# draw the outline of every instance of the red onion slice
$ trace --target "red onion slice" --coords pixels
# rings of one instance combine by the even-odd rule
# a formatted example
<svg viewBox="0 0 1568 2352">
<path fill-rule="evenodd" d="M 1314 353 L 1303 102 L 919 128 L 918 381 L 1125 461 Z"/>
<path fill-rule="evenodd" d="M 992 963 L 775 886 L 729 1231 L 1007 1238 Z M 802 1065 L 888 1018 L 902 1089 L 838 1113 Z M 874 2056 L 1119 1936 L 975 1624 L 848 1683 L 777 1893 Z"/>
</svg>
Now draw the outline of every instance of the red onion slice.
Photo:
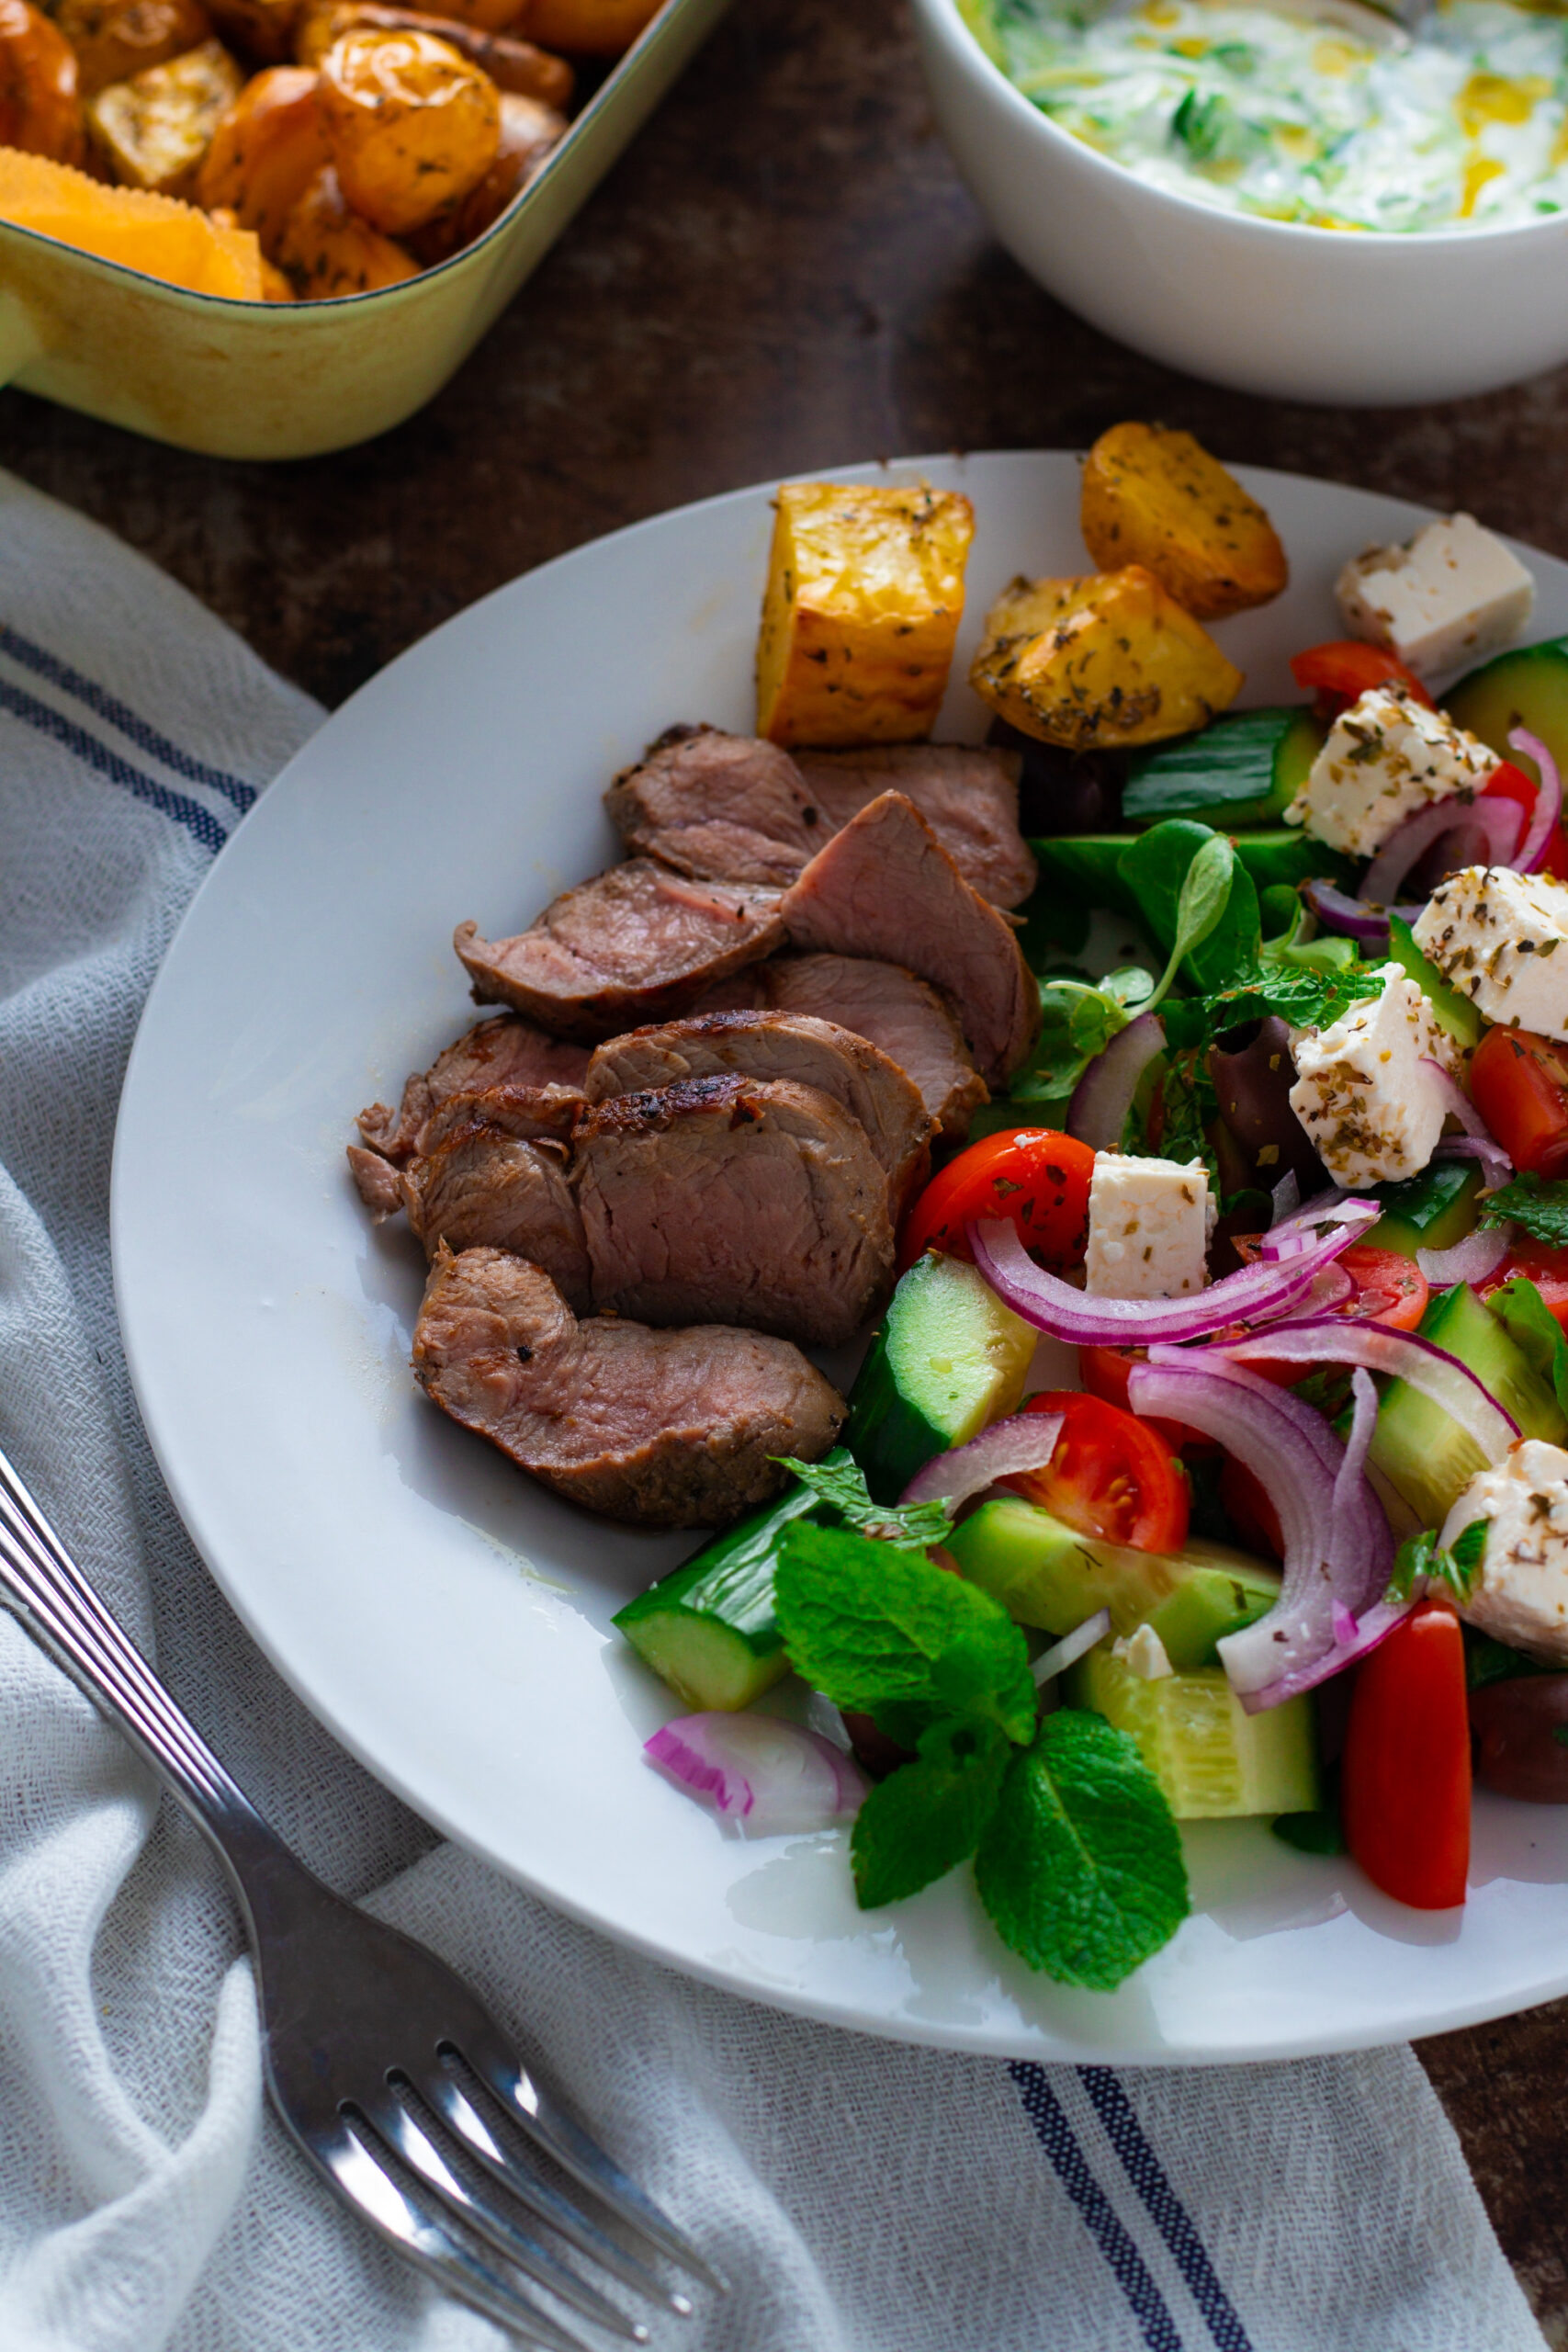
<svg viewBox="0 0 1568 2352">
<path fill-rule="evenodd" d="M 1421 855 L 1445 834 L 1461 828 L 1480 830 L 1489 850 L 1484 858 L 1464 857 L 1463 864 L 1504 865 L 1512 862 L 1523 830 L 1523 815 L 1517 803 L 1500 797 L 1490 798 L 1483 795 L 1466 801 L 1455 795 L 1429 804 L 1407 818 L 1375 855 L 1361 880 L 1359 899 L 1385 909 L 1397 899 L 1400 887 Z"/>
<path fill-rule="evenodd" d="M 1562 795 L 1559 771 L 1551 753 L 1540 740 L 1522 728 L 1515 728 L 1508 736 L 1509 746 L 1535 761 L 1540 773 L 1540 789 L 1524 834 L 1512 861 L 1517 872 L 1529 874 L 1540 870 L 1562 815 Z"/>
<path fill-rule="evenodd" d="M 1025 1321 L 1054 1337 L 1079 1344 L 1138 1344 L 1199 1339 L 1238 1323 L 1251 1323 L 1281 1314 L 1303 1301 L 1315 1274 L 1353 1241 L 1379 1213 L 1374 1203 L 1345 1203 L 1359 1215 L 1337 1220 L 1327 1234 L 1306 1242 L 1280 1262 L 1264 1258 L 1187 1297 L 1166 1300 L 1093 1297 L 1033 1264 L 1012 1226 L 994 1219 L 968 1225 L 967 1236 L 976 1266 L 1001 1299 Z"/>
<path fill-rule="evenodd" d="M 867 1792 L 867 1781 L 855 1762 L 818 1735 L 774 1715 L 712 1711 L 678 1719 L 663 1726 L 644 1746 L 647 1758 L 685 1791 L 752 1835 L 763 1836 L 822 1828 L 856 1810 Z"/>
<path fill-rule="evenodd" d="M 1315 1195 L 1292 1215 L 1273 1224 L 1258 1239 L 1258 1256 L 1272 1262 L 1292 1257 L 1322 1239 L 1328 1230 L 1344 1225 L 1358 1233 L 1368 1228 L 1382 1213 L 1379 1204 L 1332 1188 Z"/>
<path fill-rule="evenodd" d="M 1066 1120 L 1066 1132 L 1097 1149 L 1119 1149 L 1137 1086 L 1150 1062 L 1164 1049 L 1166 1039 L 1164 1026 L 1156 1013 L 1149 1012 L 1134 1017 L 1087 1067 L 1071 1098 Z"/>
<path fill-rule="evenodd" d="M 1307 904 L 1325 928 L 1369 944 L 1386 944 L 1391 911 L 1412 924 L 1423 910 L 1419 902 L 1388 908 L 1355 899 L 1327 880 L 1315 879 L 1306 882 L 1303 894 Z"/>
<path fill-rule="evenodd" d="M 1442 1094 L 1447 1114 L 1456 1119 L 1464 1130 L 1464 1140 L 1450 1137 L 1439 1140 L 1437 1154 L 1474 1157 L 1483 1160 L 1487 1184 L 1494 1186 L 1506 1182 L 1514 1173 L 1512 1160 L 1493 1137 L 1475 1104 L 1448 1069 L 1430 1057 L 1423 1057 L 1422 1067 L 1431 1072 Z"/>
<path fill-rule="evenodd" d="M 1102 1608 L 1044 1652 L 1032 1663 L 1031 1670 L 1036 1684 L 1042 1688 L 1060 1675 L 1111 1632 L 1110 1611 Z"/>
<path fill-rule="evenodd" d="M 1498 1462 L 1520 1434 L 1517 1425 L 1461 1361 L 1418 1334 L 1393 1330 L 1381 1324 L 1331 1317 L 1273 1325 L 1265 1335 L 1221 1344 L 1215 1350 L 1241 1365 L 1257 1361 L 1354 1365 L 1398 1377 L 1438 1405 L 1471 1436 L 1490 1464 Z"/>
<path fill-rule="evenodd" d="M 1513 1227 L 1505 1224 L 1475 1230 L 1457 1244 L 1444 1250 L 1417 1250 L 1416 1262 L 1422 1274 L 1431 1285 L 1445 1287 L 1456 1283 L 1478 1283 L 1491 1274 L 1506 1256 L 1512 1245 Z"/>
<path fill-rule="evenodd" d="M 1404 1617 L 1413 1604 L 1377 1600 L 1357 1619 L 1337 1608 L 1335 1614 L 1336 1634 L 1333 1645 L 1311 1665 L 1287 1672 L 1259 1690 L 1236 1694 L 1248 1713 L 1259 1713 L 1305 1693 L 1359 1660 L 1379 1645 Z"/>
<path fill-rule="evenodd" d="M 916 1475 L 899 1498 L 902 1504 L 941 1501 L 955 1507 L 1004 1477 L 1045 1468 L 1054 1453 L 1062 1426 L 1062 1415 L 1022 1412 L 996 1423 L 965 1444 L 931 1458 Z"/>
</svg>

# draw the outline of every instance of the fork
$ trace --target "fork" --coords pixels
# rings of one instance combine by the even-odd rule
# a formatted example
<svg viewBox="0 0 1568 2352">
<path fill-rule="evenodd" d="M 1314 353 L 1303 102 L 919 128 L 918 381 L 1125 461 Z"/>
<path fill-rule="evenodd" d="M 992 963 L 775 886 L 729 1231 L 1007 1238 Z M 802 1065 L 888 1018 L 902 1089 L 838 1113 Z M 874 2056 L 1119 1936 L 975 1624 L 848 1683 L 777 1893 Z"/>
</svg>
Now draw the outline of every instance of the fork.
<svg viewBox="0 0 1568 2352">
<path fill-rule="evenodd" d="M 391 2246 L 446 2290 L 547 2352 L 583 2352 L 588 2340 L 537 2300 L 536 2286 L 572 2313 L 632 2343 L 647 2343 L 649 2331 L 554 2247 L 556 2238 L 637 2295 L 686 2317 L 694 2306 L 649 2266 L 655 2256 L 720 2292 L 727 2282 L 511 2052 L 502 2030 L 459 1976 L 423 1946 L 337 1897 L 297 1860 L 229 1775 L 79 1569 L 6 1455 L 0 1452 L 0 1600 L 134 1747 L 212 1844 L 229 1874 L 254 1955 L 267 2089 L 279 2120 L 328 2184 Z M 519 2154 L 528 2142 L 553 2163 L 554 2179 Z"/>
</svg>

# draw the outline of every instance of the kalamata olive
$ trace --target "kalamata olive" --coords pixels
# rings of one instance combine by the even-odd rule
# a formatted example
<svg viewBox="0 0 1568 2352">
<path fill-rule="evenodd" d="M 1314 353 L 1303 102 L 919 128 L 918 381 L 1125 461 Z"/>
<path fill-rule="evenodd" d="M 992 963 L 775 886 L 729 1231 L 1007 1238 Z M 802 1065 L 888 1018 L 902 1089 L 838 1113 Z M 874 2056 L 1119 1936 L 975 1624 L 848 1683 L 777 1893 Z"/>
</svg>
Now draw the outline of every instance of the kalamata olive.
<svg viewBox="0 0 1568 2352">
<path fill-rule="evenodd" d="M 1004 719 L 993 719 L 986 741 L 994 747 L 1016 751 L 1021 754 L 1020 825 L 1025 835 L 1113 833 L 1122 829 L 1121 801 L 1125 772 L 1124 758 L 1114 752 L 1094 751 L 1076 752 L 1026 735 Z"/>
<path fill-rule="evenodd" d="M 1288 1171 L 1294 1171 L 1303 1194 L 1321 1189 L 1326 1181 L 1318 1157 L 1287 1098 L 1296 1075 L 1291 1053 L 1288 1023 L 1276 1015 L 1228 1034 L 1225 1040 L 1211 1048 L 1206 1060 L 1224 1125 L 1246 1156 L 1255 1182 L 1269 1192 Z"/>
<path fill-rule="evenodd" d="M 1568 1674 L 1527 1675 L 1489 1684 L 1470 1693 L 1468 1713 L 1475 1747 L 1475 1777 L 1480 1784 L 1499 1794 L 1535 1803 L 1568 1804 Z"/>
</svg>

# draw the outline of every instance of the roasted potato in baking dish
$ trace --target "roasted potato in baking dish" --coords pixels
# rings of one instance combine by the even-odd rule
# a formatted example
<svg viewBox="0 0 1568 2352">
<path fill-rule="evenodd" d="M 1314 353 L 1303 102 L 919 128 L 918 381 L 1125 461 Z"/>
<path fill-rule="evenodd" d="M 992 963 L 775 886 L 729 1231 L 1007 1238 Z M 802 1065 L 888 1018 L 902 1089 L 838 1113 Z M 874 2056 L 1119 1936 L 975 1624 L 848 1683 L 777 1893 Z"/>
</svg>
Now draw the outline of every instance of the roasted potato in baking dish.
<svg viewBox="0 0 1568 2352">
<path fill-rule="evenodd" d="M 55 27 L 76 52 L 79 88 L 84 98 L 112 83 L 128 80 L 142 71 L 183 54 L 212 37 L 212 23 L 198 0 L 61 0 L 54 17 Z"/>
<path fill-rule="evenodd" d="M 360 28 L 427 32 L 447 40 L 458 52 L 487 74 L 500 90 L 533 97 L 564 112 L 572 99 L 576 76 L 568 62 L 526 41 L 484 30 L 470 22 L 457 22 L 421 11 L 380 5 L 378 0 L 310 0 L 295 23 L 295 55 L 299 63 L 317 67 L 326 52 L 344 33 Z"/>
<path fill-rule="evenodd" d="M 312 180 L 331 159 L 319 101 L 317 73 L 308 69 L 279 66 L 254 75 L 219 120 L 198 174 L 197 198 L 209 209 L 231 209 L 239 226 L 256 232 L 265 255 L 276 260 L 287 219 Z"/>
<path fill-rule="evenodd" d="M 216 38 L 175 59 L 99 90 L 86 105 L 86 122 L 92 147 L 112 177 L 122 185 L 173 196 L 184 196 L 194 187 L 199 168 L 220 119 L 242 91 L 243 71 Z"/>
<path fill-rule="evenodd" d="M 417 274 L 418 265 L 402 246 L 383 234 L 346 204 L 333 167 L 329 164 L 318 173 L 287 218 L 278 247 L 277 261 L 303 300 L 360 293 L 397 283 Z"/>
<path fill-rule="evenodd" d="M 0 0 L 0 145 L 68 164 L 80 163 L 85 148 L 76 55 L 67 40 L 47 17 L 23 0 Z"/>
<path fill-rule="evenodd" d="M 1285 552 L 1266 512 L 1190 434 L 1154 424 L 1127 422 L 1100 435 L 1089 455 L 1082 483 L 1081 526 L 1089 555 L 1106 572 L 1136 563 L 1152 571 L 1182 606 L 1200 619 L 1217 618 L 1269 601 L 1283 590 L 1289 578 Z"/>
<path fill-rule="evenodd" d="M 359 29 L 344 34 L 321 59 L 319 102 L 343 197 L 353 209 L 386 235 L 394 237 L 416 229 L 461 201 L 491 168 L 500 144 L 500 99 L 493 83 L 448 43 L 426 33 Z"/>
<path fill-rule="evenodd" d="M 1232 702 L 1245 680 L 1195 619 L 1173 599 L 1154 574 L 1138 564 L 1113 572 L 1072 579 L 1015 580 L 992 607 L 970 679 L 981 699 L 1022 732 L 1077 751 L 1147 743 L 1201 728 Z"/>
</svg>

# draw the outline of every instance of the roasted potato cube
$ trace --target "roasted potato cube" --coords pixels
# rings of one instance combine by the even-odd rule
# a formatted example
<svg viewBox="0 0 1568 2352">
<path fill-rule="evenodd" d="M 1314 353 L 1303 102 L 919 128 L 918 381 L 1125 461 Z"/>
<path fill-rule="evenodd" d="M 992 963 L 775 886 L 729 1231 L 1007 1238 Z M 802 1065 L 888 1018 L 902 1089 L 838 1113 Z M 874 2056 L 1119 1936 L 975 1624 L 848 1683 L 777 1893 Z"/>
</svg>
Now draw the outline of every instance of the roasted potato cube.
<svg viewBox="0 0 1568 2352">
<path fill-rule="evenodd" d="M 1081 526 L 1089 555 L 1106 572 L 1132 563 L 1151 571 L 1187 611 L 1201 619 L 1215 618 L 1269 601 L 1288 584 L 1286 554 L 1266 512 L 1189 433 L 1132 422 L 1111 428 L 1096 442 L 1088 458 L 1082 482 Z"/>
<path fill-rule="evenodd" d="M 401 246 L 385 236 L 345 204 L 334 169 L 329 164 L 318 173 L 288 215 L 276 258 L 302 300 L 347 296 L 398 283 L 418 273 L 418 266 Z"/>
<path fill-rule="evenodd" d="M 618 56 L 634 41 L 655 15 L 662 0 L 526 0 L 512 28 L 548 49 L 595 56 Z"/>
<path fill-rule="evenodd" d="M 60 0 L 54 21 L 76 53 L 80 92 L 84 96 L 184 53 L 212 36 L 212 25 L 199 0 Z"/>
<path fill-rule="evenodd" d="M 488 174 L 501 143 L 499 95 L 492 82 L 446 41 L 422 32 L 360 29 L 341 36 L 319 67 L 322 118 L 344 198 L 352 209 L 390 237 L 417 229 L 462 199 Z"/>
<path fill-rule="evenodd" d="M 525 41 L 409 8 L 380 5 L 378 0 L 309 0 L 295 28 L 295 54 L 299 63 L 315 67 L 343 33 L 360 28 L 427 32 L 448 41 L 458 52 L 487 74 L 501 92 L 514 92 L 562 110 L 570 106 L 575 85 L 574 70 L 564 61 Z"/>
<path fill-rule="evenodd" d="M 302 0 L 205 0 L 222 36 L 259 65 L 287 62 L 292 54 L 295 24 Z"/>
<path fill-rule="evenodd" d="M 848 745 L 918 740 L 931 731 L 943 697 L 964 597 L 964 570 L 974 526 L 972 503 L 963 496 L 929 487 L 787 485 L 779 493 L 757 656 L 759 732 L 780 744 Z"/>
<path fill-rule="evenodd" d="M 288 214 L 330 157 L 319 104 L 317 73 L 302 67 L 272 67 L 252 77 L 218 122 L 197 179 L 197 200 L 209 210 L 221 207 L 232 209 L 239 225 L 256 232 L 265 254 L 275 260 Z"/>
<path fill-rule="evenodd" d="M 0 145 L 68 164 L 80 164 L 84 153 L 84 130 L 76 57 L 70 42 L 50 19 L 25 0 L 0 0 Z"/>
<path fill-rule="evenodd" d="M 452 210 L 440 215 L 408 238 L 409 247 L 422 266 L 433 266 L 470 243 L 493 223 L 543 164 L 568 127 L 565 117 L 537 100 L 503 90 L 501 94 L 502 134 L 496 160 L 486 175 Z"/>
<path fill-rule="evenodd" d="M 243 87 L 242 71 L 218 40 L 212 39 L 180 57 L 98 91 L 86 106 L 88 134 L 116 180 L 124 185 L 183 198 L 192 188 L 218 121 Z"/>
<path fill-rule="evenodd" d="M 1245 680 L 1207 634 L 1145 567 L 1131 564 L 1118 571 L 1082 578 L 1013 582 L 987 614 L 985 637 L 971 670 L 971 683 L 983 701 L 1024 733 L 1077 751 L 1146 743 L 1198 729 L 1231 704 Z"/>
</svg>

